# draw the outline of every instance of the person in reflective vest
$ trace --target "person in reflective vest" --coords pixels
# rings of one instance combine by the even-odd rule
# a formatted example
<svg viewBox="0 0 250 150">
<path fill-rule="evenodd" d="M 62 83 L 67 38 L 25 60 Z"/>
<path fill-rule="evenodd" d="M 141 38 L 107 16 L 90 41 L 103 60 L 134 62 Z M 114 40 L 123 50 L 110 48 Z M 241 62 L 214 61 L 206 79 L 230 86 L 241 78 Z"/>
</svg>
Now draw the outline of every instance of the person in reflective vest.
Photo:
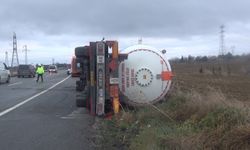
<svg viewBox="0 0 250 150">
<path fill-rule="evenodd" d="M 41 76 L 41 80 L 43 83 L 43 78 L 44 70 L 43 66 L 39 65 L 38 66 L 36 71 L 37 75 L 37 79 L 36 82 L 38 82 Z"/>
</svg>

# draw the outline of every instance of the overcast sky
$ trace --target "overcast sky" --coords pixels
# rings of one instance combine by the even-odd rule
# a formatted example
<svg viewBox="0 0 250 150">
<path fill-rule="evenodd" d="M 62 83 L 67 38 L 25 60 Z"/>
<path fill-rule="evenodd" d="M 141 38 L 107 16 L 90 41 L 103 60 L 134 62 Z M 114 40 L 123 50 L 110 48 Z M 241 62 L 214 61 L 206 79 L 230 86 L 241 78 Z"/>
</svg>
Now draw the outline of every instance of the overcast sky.
<svg viewBox="0 0 250 150">
<path fill-rule="evenodd" d="M 20 62 L 24 64 L 24 58 L 23 45 L 27 45 L 29 50 L 28 54 L 30 63 L 50 63 L 53 57 L 56 62 L 70 62 L 70 59 L 74 52 L 74 47 L 87 44 L 91 41 L 96 41 L 100 40 L 104 37 L 108 40 L 118 40 L 120 49 L 137 44 L 138 38 L 142 38 L 144 43 L 160 49 L 166 49 L 169 58 L 192 55 L 217 55 L 219 52 L 219 28 L 223 23 L 225 26 L 225 41 L 226 51 L 232 52 L 232 47 L 234 47 L 234 54 L 250 53 L 250 0 L 157 0 L 0 0 L 0 61 L 4 61 L 4 55 L 5 51 L 9 51 L 9 60 L 11 60 L 12 38 L 14 31 L 17 35 L 18 45 L 18 51 Z"/>
</svg>

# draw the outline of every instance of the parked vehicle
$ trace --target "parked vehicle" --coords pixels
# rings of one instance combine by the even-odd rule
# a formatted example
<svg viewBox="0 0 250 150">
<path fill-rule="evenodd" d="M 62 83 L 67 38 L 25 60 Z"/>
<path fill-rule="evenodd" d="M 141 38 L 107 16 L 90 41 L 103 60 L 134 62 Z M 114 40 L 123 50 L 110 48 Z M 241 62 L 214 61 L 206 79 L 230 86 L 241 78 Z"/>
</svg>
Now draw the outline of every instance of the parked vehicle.
<svg viewBox="0 0 250 150">
<path fill-rule="evenodd" d="M 8 68 L 5 63 L 0 62 L 0 83 L 9 83 L 10 79 L 10 72 Z"/>
<path fill-rule="evenodd" d="M 50 73 L 57 73 L 58 71 L 57 70 L 57 66 L 55 65 L 50 65 L 48 71 Z"/>
<path fill-rule="evenodd" d="M 46 71 L 47 73 L 49 69 L 49 65 L 43 65 L 45 73 Z"/>
<path fill-rule="evenodd" d="M 36 70 L 34 66 L 32 65 L 19 65 L 18 68 L 17 74 L 18 78 L 23 77 L 35 77 L 36 73 Z"/>
<path fill-rule="evenodd" d="M 67 75 L 70 75 L 71 73 L 71 69 L 69 69 L 71 68 L 67 69 Z"/>
</svg>

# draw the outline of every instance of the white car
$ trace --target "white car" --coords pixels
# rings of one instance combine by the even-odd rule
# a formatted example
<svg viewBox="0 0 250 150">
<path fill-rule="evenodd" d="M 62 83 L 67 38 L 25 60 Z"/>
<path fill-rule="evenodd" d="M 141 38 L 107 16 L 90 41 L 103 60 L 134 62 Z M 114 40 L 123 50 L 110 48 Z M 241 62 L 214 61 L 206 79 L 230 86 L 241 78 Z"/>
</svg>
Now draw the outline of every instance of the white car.
<svg viewBox="0 0 250 150">
<path fill-rule="evenodd" d="M 53 65 L 50 65 L 48 70 L 50 74 L 51 73 L 57 73 L 57 66 Z"/>
<path fill-rule="evenodd" d="M 5 63 L 0 62 L 0 83 L 9 83 L 10 79 L 10 72 L 7 67 Z"/>
</svg>

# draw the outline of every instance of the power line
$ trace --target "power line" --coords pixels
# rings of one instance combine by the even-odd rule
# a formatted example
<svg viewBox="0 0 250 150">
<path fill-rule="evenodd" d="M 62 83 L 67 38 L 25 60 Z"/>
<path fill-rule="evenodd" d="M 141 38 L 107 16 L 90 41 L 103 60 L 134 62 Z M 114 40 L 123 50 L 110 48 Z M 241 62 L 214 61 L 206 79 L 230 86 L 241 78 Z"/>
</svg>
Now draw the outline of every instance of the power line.
<svg viewBox="0 0 250 150">
<path fill-rule="evenodd" d="M 18 66 L 19 64 L 18 54 L 17 49 L 17 41 L 16 34 L 14 31 L 13 36 L 13 47 L 12 58 L 11 67 L 14 67 L 14 65 Z"/>
<path fill-rule="evenodd" d="M 142 37 L 138 39 L 138 44 L 140 44 L 141 46 L 142 42 Z"/>
<path fill-rule="evenodd" d="M 231 46 L 231 52 L 233 56 L 235 51 L 235 46 Z"/>
<path fill-rule="evenodd" d="M 6 50 L 5 55 L 5 63 L 8 67 L 9 66 L 8 53 Z"/>
<path fill-rule="evenodd" d="M 225 29 L 224 31 L 225 26 L 223 25 L 221 25 L 220 28 L 220 46 L 219 55 L 224 55 L 225 51 L 225 44 L 224 46 L 225 42 L 224 39 L 225 35 L 224 37 Z"/>
<path fill-rule="evenodd" d="M 25 64 L 28 64 L 28 54 L 27 54 L 29 50 L 27 49 L 27 45 L 24 45 L 23 47 L 24 49 L 23 50 L 25 53 Z"/>
</svg>

